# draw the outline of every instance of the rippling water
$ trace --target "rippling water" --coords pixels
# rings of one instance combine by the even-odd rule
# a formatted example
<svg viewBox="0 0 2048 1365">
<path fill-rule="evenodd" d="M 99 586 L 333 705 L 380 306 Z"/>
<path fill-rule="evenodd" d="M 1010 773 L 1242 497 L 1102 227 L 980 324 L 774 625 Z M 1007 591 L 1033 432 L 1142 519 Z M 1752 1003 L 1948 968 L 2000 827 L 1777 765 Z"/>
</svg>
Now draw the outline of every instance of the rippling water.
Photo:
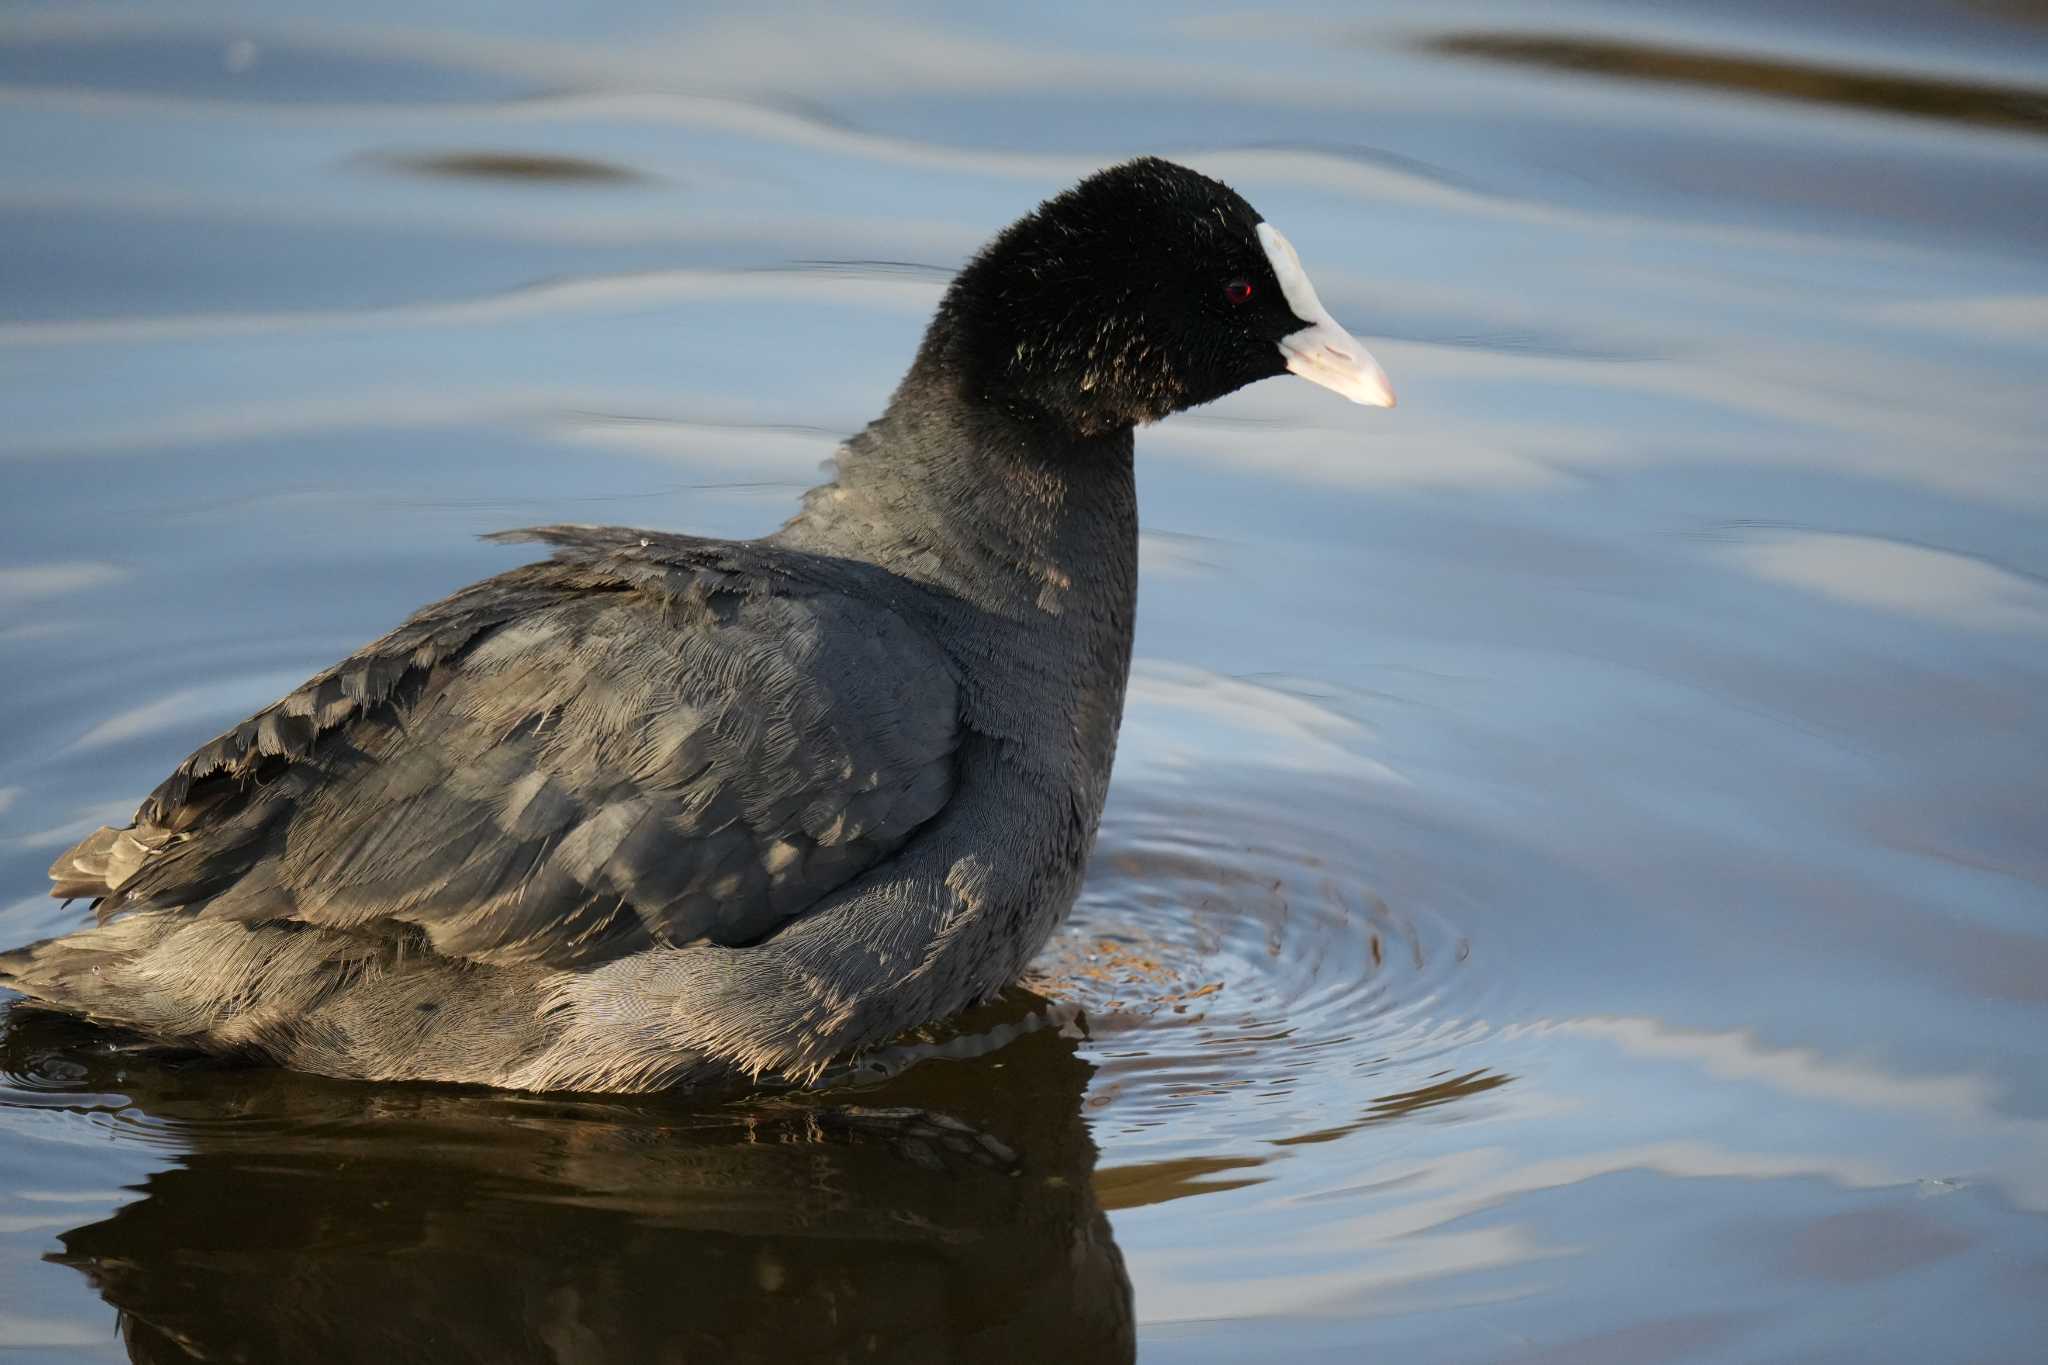
<svg viewBox="0 0 2048 1365">
<path fill-rule="evenodd" d="M 1184 13 L 1165 7 L 697 13 L 655 6 L 198 4 L 10 7 L 0 38 L 0 942 L 57 932 L 76 917 L 39 894 L 53 852 L 133 804 L 191 746 L 428 599 L 519 557 L 471 534 L 540 520 L 616 520 L 738 536 L 769 530 L 890 389 L 951 269 L 991 231 L 1086 170 L 1146 150 L 1229 178 L 1298 243 L 1334 312 L 1373 342 L 1404 397 L 1390 417 L 1275 382 L 1142 434 L 1145 599 L 1118 779 L 1085 901 L 1024 989 L 804 1095 L 589 1102 L 371 1086 L 142 1061 L 57 1021 L 7 1017 L 0 1098 L 0 1342 L 24 1360 L 1128 1359 L 1664 1361 L 2035 1360 L 2048 1310 L 2048 9 L 2034 0 L 1331 5 Z"/>
</svg>

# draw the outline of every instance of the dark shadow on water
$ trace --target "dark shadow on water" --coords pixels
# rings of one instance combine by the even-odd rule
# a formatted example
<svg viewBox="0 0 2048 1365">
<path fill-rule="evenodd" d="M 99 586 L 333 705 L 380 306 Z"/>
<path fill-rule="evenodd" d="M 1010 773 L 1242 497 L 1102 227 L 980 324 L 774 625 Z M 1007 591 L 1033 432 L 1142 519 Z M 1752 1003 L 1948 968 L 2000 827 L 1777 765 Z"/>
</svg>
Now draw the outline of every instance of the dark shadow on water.
<svg viewBox="0 0 2048 1365">
<path fill-rule="evenodd" d="M 1589 37 L 1507 33 L 1470 33 L 1439 36 L 1423 43 L 1426 51 L 1632 80 L 1684 85 L 2037 134 L 2048 134 L 2048 88 L 1983 84 L 1788 61 L 1751 55 L 1623 42 Z"/>
<path fill-rule="evenodd" d="M 367 158 L 373 164 L 407 174 L 473 180 L 588 185 L 637 183 L 647 178 L 639 172 L 614 163 L 573 156 L 525 152 L 469 151 L 440 153 L 390 154 Z"/>
<path fill-rule="evenodd" d="M 1325 1129 L 1272 1140 L 1275 1146 L 1301 1146 L 1332 1142 L 1369 1126 L 1407 1117 L 1472 1098 L 1510 1083 L 1515 1077 L 1482 1069 L 1436 1081 L 1429 1085 L 1380 1097 L 1356 1120 Z"/>
<path fill-rule="evenodd" d="M 1971 7 L 2014 22 L 2048 24 L 2048 4 L 2041 0 L 1967 0 Z"/>
<path fill-rule="evenodd" d="M 52 1259 L 78 1270 L 116 1310 L 131 1360 L 436 1362 L 1130 1360 L 1134 1352 L 1131 1288 L 1091 1181 L 1096 1152 L 1079 1115 L 1090 1066 L 1056 1029 L 1033 1029 L 976 1061 L 930 1061 L 869 1089 L 710 1104 L 669 1097 L 535 1097 L 450 1089 L 349 1084 L 273 1071 L 174 1065 L 122 1057 L 76 1024 L 15 1010 L 0 1045 L 6 1069 L 43 1106 L 74 1092 L 88 1108 L 125 1095 L 121 1117 L 181 1152 L 109 1218 L 67 1231 Z M 968 1026 L 1009 1029 L 1041 1003 L 1020 993 Z"/>
<path fill-rule="evenodd" d="M 1229 1174 L 1254 1171 L 1265 1163 L 1260 1157 L 1189 1157 L 1121 1166 L 1107 1170 L 1097 1179 L 1098 1194 L 1107 1209 L 1122 1210 L 1160 1204 L 1197 1195 L 1212 1194 L 1262 1183 L 1263 1176 Z"/>
</svg>

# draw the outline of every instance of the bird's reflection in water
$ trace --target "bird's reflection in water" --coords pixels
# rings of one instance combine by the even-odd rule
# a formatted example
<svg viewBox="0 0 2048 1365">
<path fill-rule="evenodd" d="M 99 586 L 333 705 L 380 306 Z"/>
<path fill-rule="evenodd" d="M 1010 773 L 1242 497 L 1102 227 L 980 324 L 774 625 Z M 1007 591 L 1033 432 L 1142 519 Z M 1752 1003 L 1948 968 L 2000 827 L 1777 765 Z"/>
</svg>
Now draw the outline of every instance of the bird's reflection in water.
<svg viewBox="0 0 2048 1365">
<path fill-rule="evenodd" d="M 7 1043 L 9 1071 L 30 1075 L 52 1054 L 87 1063 L 77 1089 L 126 1094 L 135 1112 L 184 1149 L 113 1216 L 66 1233 L 56 1259 L 82 1272 L 119 1315 L 133 1361 L 553 1362 L 1130 1360 L 1134 1354 L 1130 1283 L 1091 1184 L 1095 1152 L 1079 1113 L 1090 1066 L 1055 1029 L 1031 1031 L 978 1061 L 927 1061 L 874 1088 L 714 1105 L 666 1097 L 590 1100 L 340 1083 L 274 1071 L 180 1068 L 93 1054 L 74 1026 L 16 1011 Z M 1020 995 L 966 1027 L 1011 1026 L 1042 1003 Z"/>
</svg>

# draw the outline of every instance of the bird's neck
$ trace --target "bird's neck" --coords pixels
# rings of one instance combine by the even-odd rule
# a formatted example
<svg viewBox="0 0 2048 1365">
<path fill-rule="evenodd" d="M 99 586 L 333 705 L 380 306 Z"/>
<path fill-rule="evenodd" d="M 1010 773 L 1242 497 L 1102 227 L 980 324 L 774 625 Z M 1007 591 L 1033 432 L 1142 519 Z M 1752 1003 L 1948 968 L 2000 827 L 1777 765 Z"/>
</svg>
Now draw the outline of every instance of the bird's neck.
<svg viewBox="0 0 2048 1365">
<path fill-rule="evenodd" d="M 907 376 L 884 415 L 846 443 L 838 455 L 835 480 L 808 492 L 802 512 L 779 533 L 778 540 L 815 552 L 872 562 L 1010 622 L 1087 625 L 1085 619 L 1113 613 L 1128 632 L 1129 613 L 1115 609 L 1135 591 L 1137 520 L 1130 427 L 1092 436 L 1078 435 L 1026 410 L 971 401 L 956 373 L 925 356 Z"/>
<path fill-rule="evenodd" d="M 1070 764 L 1098 811 L 1129 672 L 1136 595 L 1138 529 L 1130 428 L 1083 437 L 1027 412 L 970 397 L 956 370 L 935 362 L 928 346 L 883 415 L 841 449 L 834 481 L 810 491 L 801 513 L 777 534 L 777 541 L 811 552 L 874 563 L 934 591 L 920 596 L 956 619 L 940 623 L 942 637 L 972 652 L 960 662 L 988 733 L 1039 736 L 1032 748 L 1048 761 Z"/>
</svg>

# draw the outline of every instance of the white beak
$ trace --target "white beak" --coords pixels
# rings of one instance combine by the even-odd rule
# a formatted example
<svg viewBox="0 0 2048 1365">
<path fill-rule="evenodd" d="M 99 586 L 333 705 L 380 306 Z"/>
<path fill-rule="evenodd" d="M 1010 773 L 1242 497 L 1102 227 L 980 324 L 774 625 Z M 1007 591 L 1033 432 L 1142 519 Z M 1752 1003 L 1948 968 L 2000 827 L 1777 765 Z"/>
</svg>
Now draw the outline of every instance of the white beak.
<svg viewBox="0 0 2048 1365">
<path fill-rule="evenodd" d="M 1308 325 L 1281 338 L 1278 344 L 1289 371 L 1361 404 L 1390 408 L 1397 402 L 1386 375 L 1372 355 L 1331 316 L 1320 302 L 1290 242 L 1269 223 L 1259 222 L 1256 230 L 1291 311 Z"/>
</svg>

